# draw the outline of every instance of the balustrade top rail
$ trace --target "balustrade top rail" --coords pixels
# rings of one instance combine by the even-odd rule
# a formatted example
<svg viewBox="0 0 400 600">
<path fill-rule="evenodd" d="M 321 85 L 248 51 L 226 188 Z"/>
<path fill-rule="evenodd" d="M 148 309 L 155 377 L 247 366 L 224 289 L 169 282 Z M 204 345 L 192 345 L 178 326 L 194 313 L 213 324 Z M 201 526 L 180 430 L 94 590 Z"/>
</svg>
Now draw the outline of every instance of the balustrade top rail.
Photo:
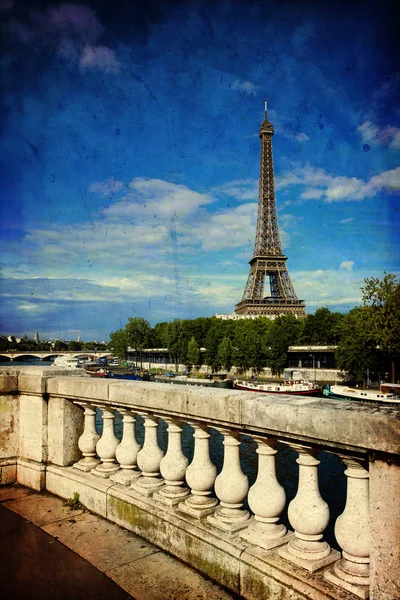
<svg viewBox="0 0 400 600">
<path fill-rule="evenodd" d="M 245 432 L 262 433 L 289 440 L 294 439 L 321 446 L 321 448 L 359 453 L 383 452 L 395 455 L 400 453 L 400 408 L 395 406 L 371 404 L 314 397 L 299 397 L 287 395 L 258 394 L 241 391 L 144 382 L 95 380 L 87 377 L 58 375 L 54 367 L 40 368 L 40 373 L 34 369 L 24 369 L 24 374 L 17 369 L 4 369 L 10 374 L 15 371 L 14 383 L 15 391 L 27 393 L 45 393 L 78 401 L 89 401 L 96 404 L 126 407 L 151 411 L 158 415 L 171 415 L 191 420 L 203 420 L 211 425 L 228 426 Z"/>
</svg>

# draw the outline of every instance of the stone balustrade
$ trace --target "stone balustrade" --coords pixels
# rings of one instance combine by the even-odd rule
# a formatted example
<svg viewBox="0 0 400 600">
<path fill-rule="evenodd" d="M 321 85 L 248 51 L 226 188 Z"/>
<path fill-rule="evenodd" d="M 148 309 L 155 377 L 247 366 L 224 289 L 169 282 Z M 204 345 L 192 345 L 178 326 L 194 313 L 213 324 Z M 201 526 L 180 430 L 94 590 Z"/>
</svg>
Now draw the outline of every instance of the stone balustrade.
<svg viewBox="0 0 400 600">
<path fill-rule="evenodd" d="M 246 599 L 254 600 L 262 598 L 336 600 L 367 598 L 374 600 L 397 600 L 400 596 L 400 463 L 399 408 L 315 398 L 250 394 L 246 392 L 140 382 L 96 380 L 86 377 L 60 375 L 54 368 L 0 369 L 0 483 L 16 482 L 70 499 L 76 491 L 85 507 L 128 529 L 174 555 Z M 323 468 L 324 480 L 338 481 L 336 497 L 344 490 L 339 517 L 320 483 Z M 279 473 L 279 465 L 284 456 L 290 464 L 286 474 Z M 340 461 L 344 469 L 333 472 L 330 457 Z M 218 444 L 221 458 L 217 466 L 212 445 Z M 334 518 L 334 536 L 328 532 Z"/>
</svg>

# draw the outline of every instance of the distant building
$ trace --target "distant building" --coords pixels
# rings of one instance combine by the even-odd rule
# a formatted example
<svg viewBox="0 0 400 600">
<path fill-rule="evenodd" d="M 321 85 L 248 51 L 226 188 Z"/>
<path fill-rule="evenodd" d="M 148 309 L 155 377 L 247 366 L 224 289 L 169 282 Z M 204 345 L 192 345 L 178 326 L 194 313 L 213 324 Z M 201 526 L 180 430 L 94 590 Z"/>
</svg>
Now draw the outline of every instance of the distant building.
<svg viewBox="0 0 400 600">
<path fill-rule="evenodd" d="M 39 336 L 38 330 L 36 330 L 34 337 L 35 342 L 39 342 L 40 341 Z"/>
</svg>

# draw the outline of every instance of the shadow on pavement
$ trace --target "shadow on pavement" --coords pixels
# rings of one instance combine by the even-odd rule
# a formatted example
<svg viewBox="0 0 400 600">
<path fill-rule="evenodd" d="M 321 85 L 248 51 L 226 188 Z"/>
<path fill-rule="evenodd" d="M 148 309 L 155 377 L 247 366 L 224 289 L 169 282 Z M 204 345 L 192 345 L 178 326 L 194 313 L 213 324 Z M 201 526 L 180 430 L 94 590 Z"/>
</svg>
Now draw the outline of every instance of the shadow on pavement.
<svg viewBox="0 0 400 600">
<path fill-rule="evenodd" d="M 0 504 L 0 596 L 5 599 L 46 600 L 60 598 L 64 600 L 99 600 L 103 598 L 109 600 L 132 600 L 132 596 L 126 593 L 92 565 L 42 530 Z"/>
</svg>

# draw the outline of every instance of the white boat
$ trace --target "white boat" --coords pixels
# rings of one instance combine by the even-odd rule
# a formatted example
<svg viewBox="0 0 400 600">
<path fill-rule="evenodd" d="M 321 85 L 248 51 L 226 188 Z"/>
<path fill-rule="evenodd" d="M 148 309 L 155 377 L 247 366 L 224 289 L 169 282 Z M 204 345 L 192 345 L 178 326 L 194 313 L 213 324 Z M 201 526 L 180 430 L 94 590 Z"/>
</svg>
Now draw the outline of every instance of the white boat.
<svg viewBox="0 0 400 600">
<path fill-rule="evenodd" d="M 262 383 L 244 381 L 236 379 L 234 381 L 234 388 L 237 389 L 261 393 L 300 395 L 317 395 L 321 392 L 319 386 L 314 382 L 309 381 L 305 379 L 300 371 L 288 369 L 284 371 L 284 378 L 283 382 L 273 383 L 268 382 Z"/>
<path fill-rule="evenodd" d="M 330 398 L 349 400 L 355 400 L 367 402 L 372 402 L 396 404 L 400 404 L 400 395 L 399 395 L 389 390 L 392 388 L 400 388 L 394 384 L 382 384 L 380 390 L 372 389 L 352 388 L 348 386 L 337 384 L 333 385 L 326 385 L 323 390 L 323 395 Z"/>
<path fill-rule="evenodd" d="M 77 358 L 63 355 L 61 356 L 57 356 L 53 362 L 53 366 L 59 368 L 67 369 L 74 368 L 82 368 L 82 364 L 80 360 Z"/>
</svg>

